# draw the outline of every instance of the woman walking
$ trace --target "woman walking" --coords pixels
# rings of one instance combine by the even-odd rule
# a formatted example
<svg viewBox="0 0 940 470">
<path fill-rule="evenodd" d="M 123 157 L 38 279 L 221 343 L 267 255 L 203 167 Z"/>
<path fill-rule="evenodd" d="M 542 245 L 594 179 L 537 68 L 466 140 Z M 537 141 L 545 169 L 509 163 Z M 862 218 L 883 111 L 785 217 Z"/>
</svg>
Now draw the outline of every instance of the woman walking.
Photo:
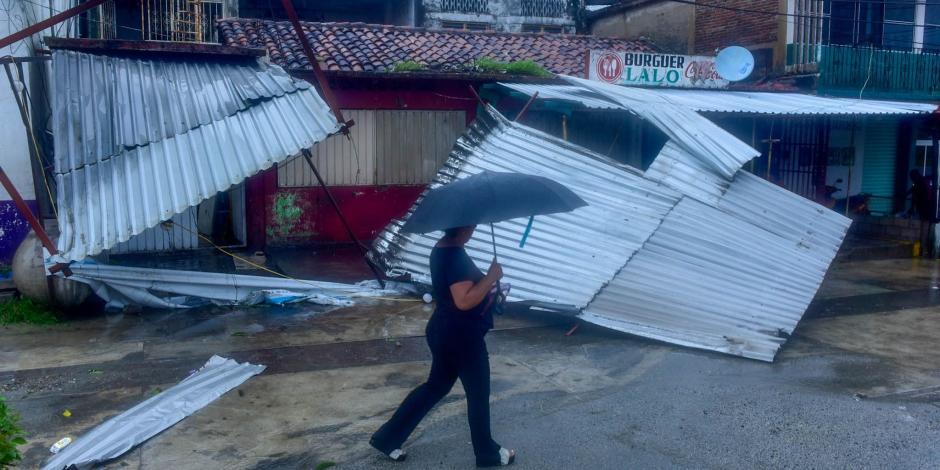
<svg viewBox="0 0 940 470">
<path fill-rule="evenodd" d="M 428 380 L 409 394 L 389 421 L 372 436 L 370 444 L 393 460 L 401 461 L 406 458 L 400 447 L 429 411 L 451 390 L 457 378 L 461 379 L 466 395 L 471 438 L 478 468 L 510 465 L 514 461 L 515 451 L 500 447 L 491 437 L 489 405 L 490 385 L 489 361 L 484 336 L 493 327 L 492 308 L 496 296 L 489 293 L 502 276 L 502 267 L 494 260 L 485 276 L 476 266 L 463 248 L 475 231 L 475 226 L 446 229 L 445 235 L 432 249 L 430 260 L 432 287 L 437 306 L 426 328 L 426 337 L 432 356 L 432 364 Z"/>
</svg>

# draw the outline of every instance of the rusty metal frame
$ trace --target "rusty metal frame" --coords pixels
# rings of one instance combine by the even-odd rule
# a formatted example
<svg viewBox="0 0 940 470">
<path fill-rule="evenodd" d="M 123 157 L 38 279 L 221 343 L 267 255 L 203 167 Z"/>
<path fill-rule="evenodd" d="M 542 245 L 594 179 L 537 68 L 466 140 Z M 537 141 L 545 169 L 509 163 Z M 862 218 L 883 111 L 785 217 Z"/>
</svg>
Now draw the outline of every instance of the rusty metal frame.
<svg viewBox="0 0 940 470">
<path fill-rule="evenodd" d="M 51 17 L 0 39 L 0 49 L 8 46 L 16 42 L 27 38 L 57 24 L 98 6 L 109 0 L 88 0 L 88 1 L 66 10 Z M 117 2 L 122 0 L 113 0 Z"/>
<path fill-rule="evenodd" d="M 385 288 L 384 277 L 381 272 L 367 256 L 369 250 L 355 235 L 349 223 L 329 188 L 323 179 L 312 159 L 312 155 L 309 149 L 304 149 L 301 151 L 304 158 L 337 214 L 341 221 L 348 235 L 357 247 L 362 255 L 365 262 L 373 273 L 381 288 Z"/>
<path fill-rule="evenodd" d="M 320 66 L 316 56 L 305 34 L 292 2 L 292 0 L 282 0 L 282 4 L 298 39 L 311 66 L 316 79 L 319 83 L 321 91 L 325 100 L 342 126 L 342 132 L 348 136 L 350 127 L 355 123 L 352 121 L 346 121 L 338 105 L 335 97 L 324 73 Z"/>
</svg>

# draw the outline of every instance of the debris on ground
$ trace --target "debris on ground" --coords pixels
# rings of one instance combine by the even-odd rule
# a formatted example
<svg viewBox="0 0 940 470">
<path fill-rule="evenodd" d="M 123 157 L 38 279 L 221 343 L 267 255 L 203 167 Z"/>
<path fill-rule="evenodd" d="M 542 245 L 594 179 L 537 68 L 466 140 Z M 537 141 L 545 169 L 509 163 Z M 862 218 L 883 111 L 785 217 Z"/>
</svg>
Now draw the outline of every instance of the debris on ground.
<svg viewBox="0 0 940 470">
<path fill-rule="evenodd" d="M 106 461 L 116 458 L 209 404 L 217 398 L 264 370 L 265 366 L 239 362 L 214 355 L 201 369 L 173 387 L 148 399 L 127 411 L 101 424 L 88 433 L 76 439 L 74 443 L 60 451 L 44 466 L 42 470 L 62 470 L 68 468 L 86 469 Z"/>
<path fill-rule="evenodd" d="M 70 444 L 71 444 L 72 440 L 69 436 L 61 439 L 54 444 L 50 448 L 50 453 L 56 454 Z"/>
<path fill-rule="evenodd" d="M 123 309 L 135 306 L 157 308 L 191 308 L 209 304 L 222 305 L 258 305 L 262 304 L 281 305 L 298 302 L 308 302 L 321 305 L 344 307 L 353 306 L 356 299 L 398 297 L 411 292 L 400 287 L 401 282 L 383 289 L 376 284 L 348 284 L 277 277 L 200 272 L 106 265 L 87 260 L 71 264 L 72 275 L 68 279 L 88 284 L 98 296 L 107 302 L 107 307 L 113 309 Z"/>
</svg>

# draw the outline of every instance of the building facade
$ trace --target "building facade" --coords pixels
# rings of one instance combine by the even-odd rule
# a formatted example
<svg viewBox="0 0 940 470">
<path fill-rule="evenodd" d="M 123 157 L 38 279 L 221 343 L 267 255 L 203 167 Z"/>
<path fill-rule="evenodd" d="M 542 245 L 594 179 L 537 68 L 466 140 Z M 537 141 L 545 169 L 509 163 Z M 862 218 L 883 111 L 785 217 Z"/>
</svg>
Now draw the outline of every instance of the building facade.
<svg viewBox="0 0 940 470">
<path fill-rule="evenodd" d="M 574 17 L 581 6 L 579 1 L 559 0 L 423 0 L 424 20 L 423 25 L 427 27 L 471 30 L 513 32 L 529 32 L 574 33 L 576 28 Z"/>
<path fill-rule="evenodd" d="M 0 140 L 4 149 L 0 153 L 0 164 L 33 213 L 39 215 L 53 215 L 47 194 L 47 184 L 52 185 L 51 177 L 44 181 L 41 160 L 48 161 L 45 153 L 35 151 L 37 143 L 41 150 L 47 135 L 24 125 L 23 112 L 27 120 L 42 122 L 44 100 L 32 100 L 31 88 L 45 84 L 44 67 L 45 60 L 39 59 L 22 59 L 34 56 L 43 46 L 38 35 L 0 49 L 0 102 Z M 11 197 L 4 189 L 0 187 L 0 269 L 8 266 L 16 249 L 30 230 L 25 218 L 16 208 Z M 9 8 L 0 9 L 0 37 L 4 37 L 47 18 L 49 10 L 28 2 L 9 2 Z M 76 22 L 66 22 L 60 29 L 44 31 L 44 35 L 65 34 L 76 26 Z M 51 6 L 58 11 L 71 5 L 66 1 L 54 1 Z"/>
<path fill-rule="evenodd" d="M 576 35 L 509 33 L 494 31 L 435 30 L 350 23 L 310 23 L 304 23 L 314 40 L 313 45 L 346 118 L 356 122 L 348 139 L 340 134 L 316 145 L 313 151 L 315 163 L 360 240 L 371 240 L 393 219 L 403 215 L 447 159 L 456 140 L 474 118 L 479 104 L 473 90 L 485 90 L 485 86 L 503 80 L 543 81 L 547 78 L 499 73 L 482 69 L 476 65 L 483 58 L 508 64 L 529 59 L 550 72 L 583 76 L 585 54 L 592 49 L 651 51 L 645 42 Z M 294 159 L 248 180 L 246 186 L 250 246 L 314 243 L 344 243 L 350 239 L 326 196 L 304 159 Z M 221 22 L 224 44 L 267 48 L 269 58 L 295 76 L 314 80 L 304 53 L 295 46 L 293 30 L 284 24 L 250 19 L 231 19 Z M 409 64 L 413 69 L 403 72 L 400 64 Z M 519 110 L 518 106 L 506 110 L 511 115 Z"/>
<path fill-rule="evenodd" d="M 934 102 L 940 94 L 940 4 L 914 1 L 873 2 L 866 0 L 738 0 L 696 5 L 660 0 L 630 0 L 591 14 L 589 21 L 591 31 L 598 35 L 627 38 L 646 36 L 659 45 L 666 44 L 675 52 L 709 55 L 731 45 L 749 48 L 755 59 L 755 70 L 749 79 L 735 87 L 775 91 L 796 91 L 830 96 Z M 751 124 L 727 122 L 743 138 L 753 134 L 753 145 L 764 153 L 755 163 L 766 178 L 775 179 L 793 191 L 809 196 L 823 194 L 828 187 L 840 187 L 837 197 L 861 193 L 870 195 L 872 213 L 890 216 L 909 209 L 905 194 L 910 184 L 907 174 L 912 168 L 936 178 L 939 173 L 937 136 L 940 130 L 937 118 L 871 117 L 856 119 L 759 119 Z"/>
</svg>

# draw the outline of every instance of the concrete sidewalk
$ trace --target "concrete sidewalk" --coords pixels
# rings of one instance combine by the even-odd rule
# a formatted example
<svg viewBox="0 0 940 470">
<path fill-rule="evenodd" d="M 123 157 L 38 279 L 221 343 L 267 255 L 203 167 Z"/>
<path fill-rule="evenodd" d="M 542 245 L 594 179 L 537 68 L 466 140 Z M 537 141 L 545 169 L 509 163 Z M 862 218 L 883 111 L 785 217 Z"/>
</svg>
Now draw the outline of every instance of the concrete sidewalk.
<svg viewBox="0 0 940 470">
<path fill-rule="evenodd" d="M 518 468 L 882 468 L 937 468 L 940 463 L 940 353 L 935 348 L 940 329 L 940 271 L 936 262 L 917 260 L 843 262 L 834 266 L 804 321 L 773 364 L 674 347 L 584 325 L 572 336 L 564 336 L 573 319 L 519 313 L 502 317 L 488 338 L 493 376 L 493 424 L 496 440 L 519 451 Z M 107 468 L 174 469 L 308 469 L 329 461 L 350 468 L 470 468 L 474 464 L 460 386 L 425 421 L 408 444 L 409 460 L 403 464 L 388 463 L 366 446 L 369 435 L 427 373 L 429 356 L 422 334 L 431 309 L 415 302 L 379 302 L 326 312 L 314 307 L 218 309 L 95 316 L 52 327 L 0 328 L 0 390 L 22 414 L 29 441 L 23 468 L 35 468 L 49 456 L 48 446 L 63 436 L 75 436 L 184 378 L 214 354 L 265 364 L 267 371 L 113 463 Z"/>
</svg>

